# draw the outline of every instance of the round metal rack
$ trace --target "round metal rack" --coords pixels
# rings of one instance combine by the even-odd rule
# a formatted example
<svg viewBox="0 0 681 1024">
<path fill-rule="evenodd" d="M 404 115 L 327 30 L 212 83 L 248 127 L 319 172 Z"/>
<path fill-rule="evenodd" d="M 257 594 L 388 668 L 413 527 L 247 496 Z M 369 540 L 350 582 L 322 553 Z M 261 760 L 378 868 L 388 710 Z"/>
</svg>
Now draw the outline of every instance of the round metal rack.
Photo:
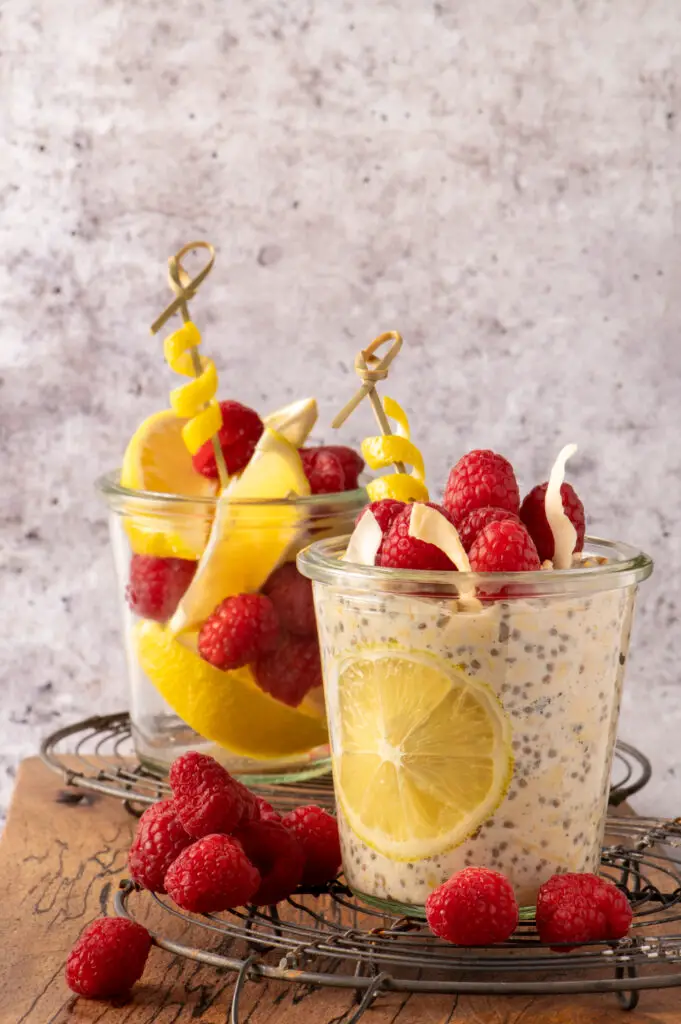
<svg viewBox="0 0 681 1024">
<path fill-rule="evenodd" d="M 681 822 L 615 816 L 608 821 L 608 835 L 616 842 L 603 848 L 601 873 L 626 891 L 635 915 L 629 938 L 615 942 L 591 944 L 560 952 L 542 945 L 535 930 L 531 910 L 523 911 L 521 924 L 511 941 L 488 948 L 458 948 L 433 937 L 422 920 L 382 912 L 357 900 L 340 881 L 317 893 L 301 893 L 275 908 L 199 916 L 184 913 L 167 898 L 140 891 L 124 882 L 114 901 L 117 914 L 141 921 L 153 933 L 156 944 L 169 952 L 237 973 L 231 1021 L 240 1020 L 240 1002 L 247 979 L 274 979 L 299 985 L 353 989 L 357 995 L 357 1010 L 350 1020 L 357 1021 L 380 993 L 388 991 L 447 994 L 551 995 L 585 993 L 614 993 L 624 1010 L 635 1007 L 641 990 L 681 986 Z"/>
<path fill-rule="evenodd" d="M 139 814 L 145 806 L 170 795 L 170 788 L 164 775 L 140 764 L 135 755 L 128 713 L 94 716 L 58 730 L 47 737 L 41 745 L 41 757 L 48 766 L 62 775 L 67 785 L 121 798 L 133 813 Z M 610 806 L 617 806 L 643 788 L 650 778 L 651 766 L 647 758 L 632 745 L 618 741 L 615 753 L 610 794 Z M 332 810 L 334 802 L 331 775 L 327 775 L 286 785 L 261 783 L 252 787 L 265 798 L 286 809 L 313 802 Z"/>
<path fill-rule="evenodd" d="M 564 953 L 543 947 L 534 928 L 532 910 L 522 911 L 520 926 L 510 942 L 483 949 L 454 947 L 433 937 L 421 919 L 375 909 L 356 899 L 340 880 L 322 890 L 299 893 L 276 908 L 237 910 L 219 915 L 196 916 L 184 913 L 168 899 L 138 890 L 125 882 L 115 897 L 115 913 L 144 922 L 159 947 L 192 960 L 236 972 L 231 1022 L 240 1021 L 243 992 L 248 979 L 274 979 L 298 985 L 350 989 L 356 993 L 357 1007 L 348 1024 L 356 1022 L 382 992 L 551 995 L 585 993 L 614 993 L 624 1010 L 635 1007 L 641 990 L 681 986 L 681 821 L 610 816 L 602 856 L 602 873 L 626 892 L 635 914 L 630 936 L 618 942 L 590 944 Z M 127 713 L 92 717 L 51 734 L 40 749 L 45 763 L 61 775 L 76 800 L 79 788 L 119 797 L 134 814 L 171 792 L 164 776 L 139 764 L 134 752 Z M 633 747 L 620 742 L 617 746 L 610 795 L 611 806 L 616 806 L 646 785 L 651 773 L 649 761 Z M 333 790 L 330 775 L 288 785 L 262 784 L 253 787 L 281 810 L 312 801 L 333 810 Z"/>
</svg>

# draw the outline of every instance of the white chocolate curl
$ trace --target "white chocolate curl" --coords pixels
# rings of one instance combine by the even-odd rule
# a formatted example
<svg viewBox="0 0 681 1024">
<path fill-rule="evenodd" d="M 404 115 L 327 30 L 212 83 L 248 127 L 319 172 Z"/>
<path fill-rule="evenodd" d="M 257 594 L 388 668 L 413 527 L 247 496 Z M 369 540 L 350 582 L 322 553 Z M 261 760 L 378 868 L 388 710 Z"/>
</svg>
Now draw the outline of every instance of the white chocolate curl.
<svg viewBox="0 0 681 1024">
<path fill-rule="evenodd" d="M 377 553 L 382 541 L 382 532 L 379 524 L 374 515 L 371 511 L 367 511 L 358 522 L 352 534 L 343 559 L 345 561 L 368 566 L 374 566 Z"/>
<path fill-rule="evenodd" d="M 421 503 L 413 503 L 409 527 L 409 536 L 434 545 L 446 554 L 460 572 L 470 572 L 470 565 L 468 557 L 461 543 L 457 530 L 438 510 Z"/>
<path fill-rule="evenodd" d="M 545 497 L 545 508 L 546 516 L 554 538 L 553 568 L 558 569 L 569 569 L 572 564 L 572 558 L 577 542 L 577 533 L 571 521 L 564 511 L 561 490 L 565 475 L 565 468 L 567 461 L 577 450 L 577 445 L 569 444 L 562 449 L 556 459 L 551 471 Z"/>
</svg>

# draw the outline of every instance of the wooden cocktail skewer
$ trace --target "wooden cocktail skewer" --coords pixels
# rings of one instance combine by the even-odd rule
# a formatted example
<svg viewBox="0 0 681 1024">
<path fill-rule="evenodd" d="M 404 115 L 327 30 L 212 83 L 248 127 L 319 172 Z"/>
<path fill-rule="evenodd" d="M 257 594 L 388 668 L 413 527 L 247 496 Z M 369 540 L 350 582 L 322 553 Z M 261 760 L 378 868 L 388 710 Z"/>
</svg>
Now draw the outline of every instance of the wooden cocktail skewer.
<svg viewBox="0 0 681 1024">
<path fill-rule="evenodd" d="M 365 348 L 358 353 L 354 364 L 355 370 L 362 381 L 362 385 L 353 397 L 341 410 L 332 421 L 332 428 L 337 429 L 344 423 L 364 398 L 368 396 L 379 427 L 384 436 L 392 436 L 392 430 L 381 401 L 376 391 L 376 382 L 387 379 L 389 367 L 401 349 L 403 342 L 401 335 L 394 330 L 382 334 L 376 338 Z M 376 350 L 388 342 L 392 343 L 385 354 L 380 358 L 375 355 Z M 393 465 L 395 472 L 406 473 L 405 464 L 397 460 Z"/>
<path fill-rule="evenodd" d="M 191 322 L 188 306 L 188 301 L 195 296 L 197 290 L 213 268 L 215 257 L 215 250 L 212 244 L 206 241 L 194 241 L 183 246 L 176 254 L 169 258 L 169 284 L 176 297 L 151 325 L 151 332 L 154 336 L 174 314 L 179 311 L 185 324 Z M 209 256 L 208 261 L 192 279 L 182 264 L 182 258 L 195 249 L 205 249 Z M 227 486 L 229 475 L 222 450 L 216 434 L 211 439 L 216 461 L 221 491 Z M 202 375 L 203 369 L 197 348 L 192 346 L 191 353 L 192 366 L 196 379 Z M 207 408 L 208 402 L 202 407 Z"/>
</svg>

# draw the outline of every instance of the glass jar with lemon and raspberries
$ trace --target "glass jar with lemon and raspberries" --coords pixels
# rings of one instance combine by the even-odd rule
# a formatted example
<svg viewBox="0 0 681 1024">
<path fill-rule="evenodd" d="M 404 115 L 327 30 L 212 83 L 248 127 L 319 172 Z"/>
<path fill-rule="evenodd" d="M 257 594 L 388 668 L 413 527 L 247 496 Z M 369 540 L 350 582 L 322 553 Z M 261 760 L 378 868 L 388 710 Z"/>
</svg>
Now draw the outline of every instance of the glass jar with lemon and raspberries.
<svg viewBox="0 0 681 1024">
<path fill-rule="evenodd" d="M 363 511 L 351 536 L 314 543 L 297 557 L 300 570 L 312 580 L 320 637 L 344 873 L 349 886 L 368 902 L 403 913 L 422 912 L 433 892 L 466 869 L 502 874 L 521 905 L 534 905 L 541 885 L 557 874 L 596 872 L 600 861 L 614 745 L 637 586 L 652 573 L 650 557 L 625 544 L 585 538 L 584 505 L 564 478 L 565 463 L 576 447 L 568 445 L 559 454 L 547 481 L 532 488 L 522 502 L 513 467 L 503 456 L 488 450 L 469 451 L 450 471 L 441 505 L 420 498 L 399 500 L 384 492 L 395 477 L 384 478 L 384 488 Z M 361 447 L 371 465 L 370 445 Z"/>
<path fill-rule="evenodd" d="M 97 484 L 108 502 L 131 692 L 130 715 L 136 751 L 143 763 L 164 770 L 183 750 L 200 749 L 211 754 L 236 773 L 285 779 L 302 778 L 328 769 L 328 747 L 319 648 L 310 584 L 295 568 L 296 553 L 313 540 L 348 533 L 367 496 L 357 481 L 365 463 L 358 453 L 341 445 L 312 447 L 305 444 L 318 415 L 314 398 L 297 402 L 262 419 L 257 412 L 234 400 L 219 402 L 222 424 L 216 437 L 230 482 L 221 491 L 214 442 L 208 439 L 192 456 L 182 436 L 187 421 L 166 409 L 142 422 L 128 445 L 121 470 L 104 476 Z"/>
</svg>

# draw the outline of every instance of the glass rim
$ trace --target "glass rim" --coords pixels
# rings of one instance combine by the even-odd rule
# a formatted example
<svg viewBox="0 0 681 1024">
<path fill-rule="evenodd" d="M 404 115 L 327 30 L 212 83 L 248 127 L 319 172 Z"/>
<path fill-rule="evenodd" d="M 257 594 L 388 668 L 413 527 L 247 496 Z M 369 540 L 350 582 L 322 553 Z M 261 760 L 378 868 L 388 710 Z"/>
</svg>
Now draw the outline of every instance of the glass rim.
<svg viewBox="0 0 681 1024">
<path fill-rule="evenodd" d="M 569 569 L 495 573 L 393 569 L 343 562 L 339 556 L 347 545 L 350 534 L 317 541 L 304 548 L 297 556 L 298 571 L 314 582 L 340 586 L 353 591 L 374 592 L 459 594 L 478 586 L 483 592 L 493 586 L 495 590 L 502 586 L 510 588 L 511 594 L 571 591 L 582 589 L 617 589 L 636 584 L 648 578 L 653 570 L 653 561 L 646 553 L 628 544 L 589 536 L 585 538 L 584 548 L 613 559 L 605 564 L 590 566 L 577 566 Z"/>
<path fill-rule="evenodd" d="M 121 503 L 160 504 L 172 506 L 180 510 L 184 507 L 190 507 L 195 512 L 197 507 L 214 508 L 218 502 L 218 495 L 192 496 L 133 489 L 120 485 L 120 468 L 103 474 L 95 480 L 95 488 L 111 506 Z M 326 508 L 332 503 L 335 511 L 355 507 L 361 502 L 365 504 L 367 500 L 366 489 L 361 487 L 348 491 L 283 498 L 261 499 L 263 498 L 241 499 L 229 502 L 236 507 L 251 508 L 263 506 L 288 508 L 297 506 Z"/>
</svg>

